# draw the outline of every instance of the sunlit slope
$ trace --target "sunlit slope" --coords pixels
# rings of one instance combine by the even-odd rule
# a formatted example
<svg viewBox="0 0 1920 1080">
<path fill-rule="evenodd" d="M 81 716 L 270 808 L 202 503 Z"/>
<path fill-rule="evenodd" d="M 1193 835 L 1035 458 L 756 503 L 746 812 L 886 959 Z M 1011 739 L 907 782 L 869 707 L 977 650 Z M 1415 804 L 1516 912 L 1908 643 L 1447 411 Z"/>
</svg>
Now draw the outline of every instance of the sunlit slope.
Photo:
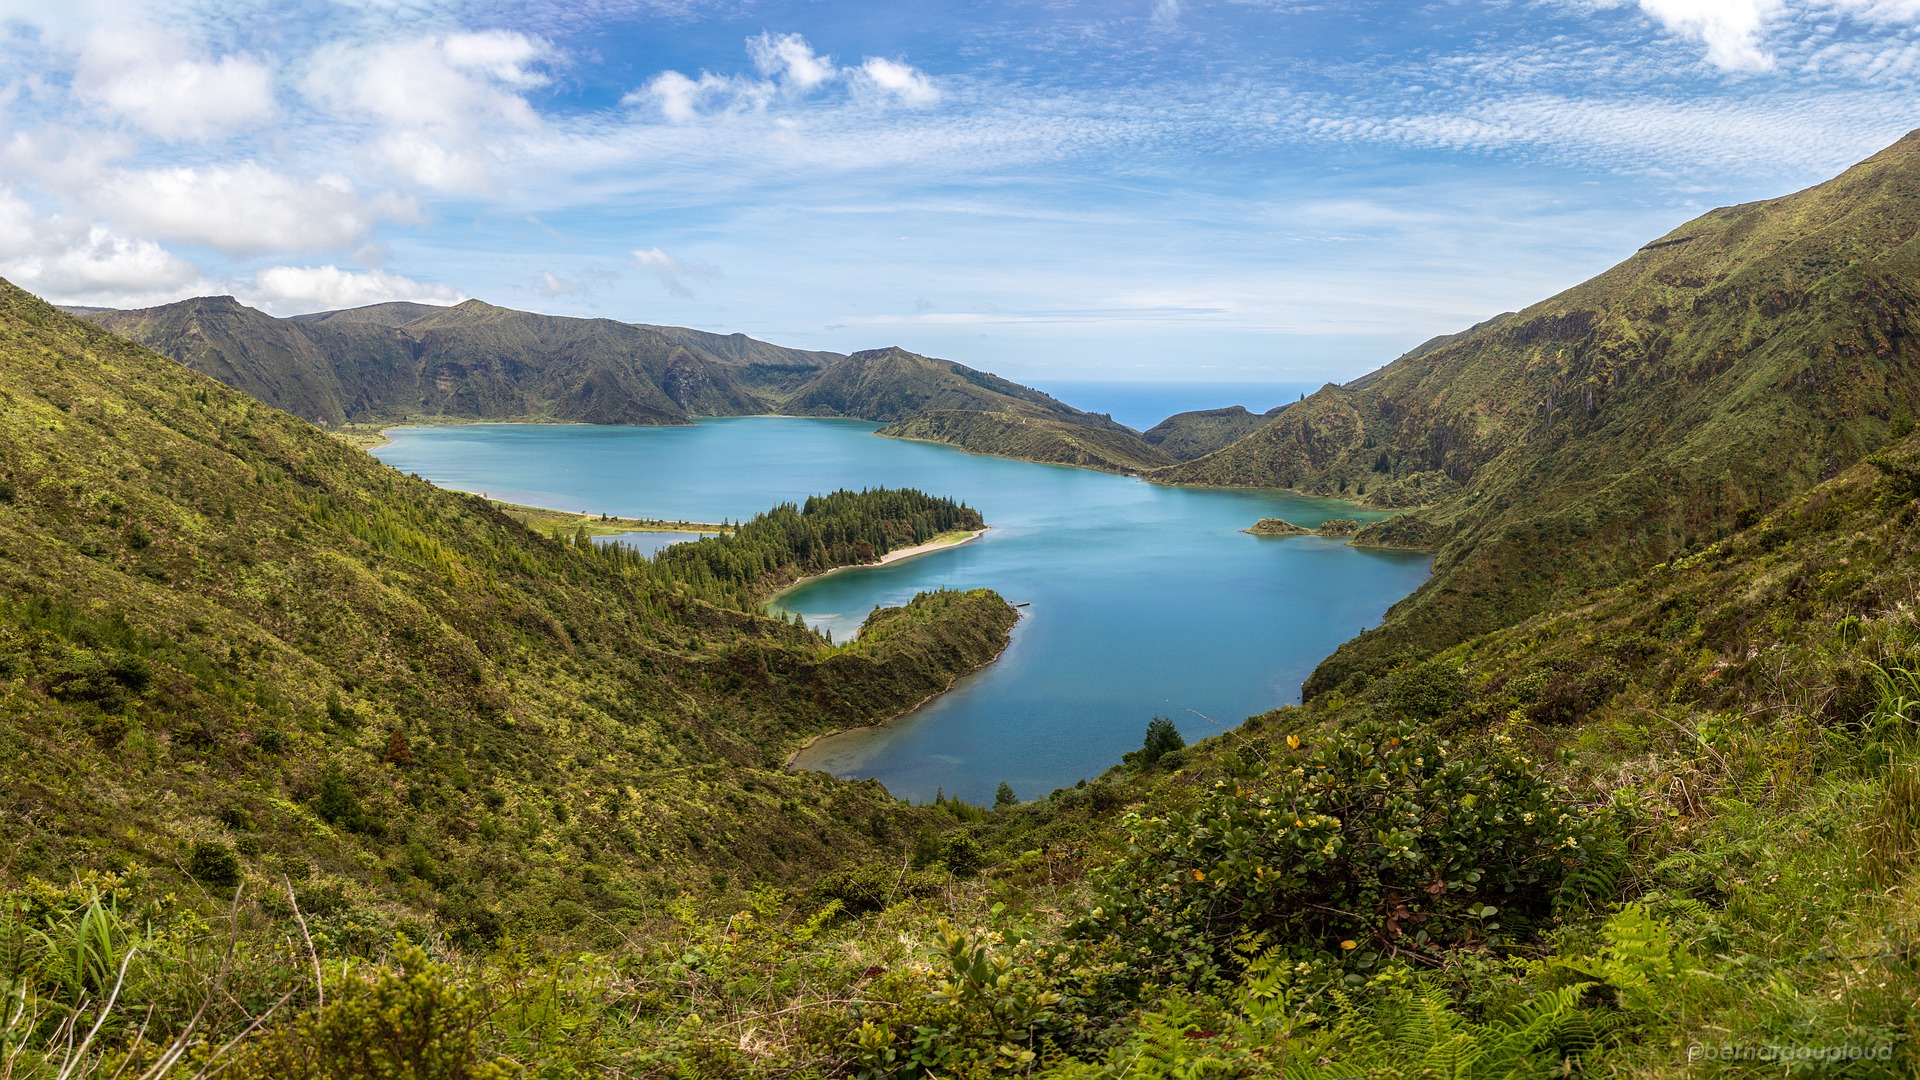
<svg viewBox="0 0 1920 1080">
<path fill-rule="evenodd" d="M 1172 415 L 1142 434 L 1143 439 L 1179 461 L 1189 461 L 1220 449 L 1264 427 L 1281 410 L 1277 408 L 1258 415 L 1238 405 L 1223 408 L 1191 411 Z"/>
<path fill-rule="evenodd" d="M 1920 137 L 1910 136 L 1832 181 L 1787 197 L 1712 211 L 1660 238 L 1608 272 L 1526 310 L 1432 342 L 1353 384 L 1328 388 L 1282 411 L 1268 426 L 1213 454 L 1156 475 L 1172 482 L 1277 485 L 1428 509 L 1369 531 L 1360 540 L 1439 547 L 1435 578 L 1392 612 L 1383 628 L 1343 648 L 1310 681 L 1315 693 L 1371 669 L 1504 625 L 1591 586 L 1618 581 L 1684 550 L 1713 540 L 1854 462 L 1911 424 L 1920 400 L 1920 354 L 1913 335 L 1920 304 Z"/>
<path fill-rule="evenodd" d="M 913 704 L 999 652 L 1015 615 L 993 593 L 943 594 L 914 601 L 874 643 L 837 650 L 807 631 L 728 604 L 743 574 L 785 575 L 746 539 L 680 570 L 530 533 L 484 502 L 406 477 L 298 420 L 52 308 L 12 286 L 0 284 L 0 789 L 10 792 L 21 853 L 10 872 L 64 876 L 85 868 L 177 867 L 194 839 L 226 838 L 242 849 L 249 873 L 333 874 L 389 901 L 483 922 L 512 912 L 534 927 L 632 907 L 641 885 L 722 874 L 803 879 L 881 844 L 910 813 L 877 789 L 780 772 L 783 753 L 807 735 L 880 719 Z M 879 538 L 908 526 L 873 517 L 885 495 L 847 497 L 832 509 Z"/>
<path fill-rule="evenodd" d="M 1127 473 L 1138 473 L 1170 464 L 1175 458 L 1120 426 L 1094 426 L 1031 410 L 951 410 L 928 411 L 888 425 L 878 433 L 885 436 L 941 442 L 978 453 Z"/>
</svg>

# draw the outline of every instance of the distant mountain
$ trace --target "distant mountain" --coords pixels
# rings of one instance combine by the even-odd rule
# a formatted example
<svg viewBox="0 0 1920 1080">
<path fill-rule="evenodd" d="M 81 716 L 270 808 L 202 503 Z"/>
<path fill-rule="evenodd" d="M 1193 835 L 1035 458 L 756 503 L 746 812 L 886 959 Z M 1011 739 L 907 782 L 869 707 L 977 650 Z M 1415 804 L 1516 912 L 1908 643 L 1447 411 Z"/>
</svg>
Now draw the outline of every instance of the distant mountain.
<svg viewBox="0 0 1920 1080">
<path fill-rule="evenodd" d="M 1038 391 L 962 365 L 889 347 L 851 355 L 790 349 L 736 334 L 721 335 L 683 328 L 551 316 L 502 308 L 473 300 L 449 307 L 392 303 L 278 319 L 226 297 L 207 297 L 133 311 L 87 310 L 84 317 L 122 336 L 141 342 L 250 395 L 323 425 L 452 419 L 682 425 L 693 417 L 767 414 L 849 417 L 891 424 L 937 411 L 991 412 L 1047 421 L 1054 427 L 1084 429 L 1102 451 L 1084 454 L 1054 440 L 1036 450 L 1048 462 L 1082 457 L 1092 467 L 1132 471 L 1175 462 L 1111 419 L 1078 411 Z M 940 425 L 950 438 L 928 430 L 919 435 L 996 453 L 978 425 Z"/>
<path fill-rule="evenodd" d="M 1433 580 L 1393 610 L 1383 626 L 1344 646 L 1308 683 L 1311 693 L 1518 620 L 1555 599 L 1615 581 L 1724 536 L 1910 429 L 1920 406 L 1920 132 L 1827 182 L 1794 195 L 1711 211 L 1641 248 L 1622 264 L 1549 300 L 1426 344 L 1362 380 L 1325 388 L 1215 454 L 1154 474 L 1167 482 L 1280 486 L 1425 509 L 1370 528 L 1358 540 L 1439 546 Z"/>
<path fill-rule="evenodd" d="M 1189 461 L 1220 449 L 1261 428 L 1285 406 L 1277 407 L 1263 414 L 1253 414 L 1241 405 L 1223 408 L 1185 412 L 1173 415 L 1142 434 L 1144 441 L 1158 447 L 1176 461 Z"/>
<path fill-rule="evenodd" d="M 945 443 L 978 453 L 1127 473 L 1142 473 L 1172 464 L 1176 460 L 1120 425 L 1102 426 L 1079 422 L 1029 410 L 984 410 L 942 409 L 914 415 L 881 429 L 880 435 Z"/>
</svg>

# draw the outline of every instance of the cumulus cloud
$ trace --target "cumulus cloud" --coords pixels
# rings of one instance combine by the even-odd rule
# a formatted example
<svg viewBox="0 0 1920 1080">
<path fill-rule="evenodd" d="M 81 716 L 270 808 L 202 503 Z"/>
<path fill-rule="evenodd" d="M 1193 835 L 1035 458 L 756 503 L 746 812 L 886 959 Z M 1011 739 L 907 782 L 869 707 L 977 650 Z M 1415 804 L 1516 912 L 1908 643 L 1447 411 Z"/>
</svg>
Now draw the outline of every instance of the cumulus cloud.
<svg viewBox="0 0 1920 1080">
<path fill-rule="evenodd" d="M 745 84 L 741 81 L 704 72 L 696 80 L 676 71 L 666 71 L 656 76 L 641 90 L 631 92 L 623 98 L 623 104 L 631 106 L 651 102 L 657 106 L 665 119 L 676 124 L 690 123 L 700 118 L 709 103 L 724 101 L 732 108 L 744 103 L 759 104 L 766 96 L 753 94 L 754 86 Z"/>
<path fill-rule="evenodd" d="M 446 305 L 460 302 L 467 298 L 457 290 L 444 285 L 425 283 L 381 270 L 349 271 L 330 264 L 310 267 L 278 266 L 258 272 L 247 295 L 248 300 L 267 311 L 284 314 L 363 306 L 392 301 L 411 301 Z"/>
<path fill-rule="evenodd" d="M 839 76 L 831 57 L 817 54 L 802 35 L 795 33 L 776 35 L 765 32 L 747 41 L 748 54 L 762 75 L 780 80 L 803 93 Z"/>
<path fill-rule="evenodd" d="M 653 105 L 669 123 L 688 124 L 708 115 L 749 113 L 764 110 L 778 100 L 798 98 L 834 82 L 851 87 L 857 95 L 923 107 L 939 100 L 941 93 L 927 74 L 902 61 L 868 56 L 859 67 L 836 68 L 831 57 L 818 54 L 802 35 L 763 33 L 747 40 L 747 53 L 762 77 L 725 76 L 704 71 L 696 78 L 671 70 L 661 73 L 622 99 L 627 106 Z"/>
<path fill-rule="evenodd" d="M 920 106 L 929 105 L 939 100 L 940 92 L 925 73 L 905 63 L 877 57 L 867 57 L 859 71 L 870 86 L 908 105 Z"/>
<path fill-rule="evenodd" d="M 1728 71 L 1761 71 L 1774 67 L 1774 55 L 1763 48 L 1763 38 L 1768 24 L 1784 12 L 1784 0 L 1639 0 L 1640 8 L 1669 31 L 1686 39 L 1703 42 L 1707 47 L 1707 60 L 1718 68 Z"/>
<path fill-rule="evenodd" d="M 344 176 L 328 175 L 306 183 L 274 172 L 250 161 L 231 166 L 181 167 L 118 171 L 101 181 L 92 198 L 102 212 L 140 232 L 167 239 L 205 244 L 234 254 L 342 248 L 362 241 L 380 220 L 413 221 L 420 215 L 414 200 L 386 193 L 364 198 Z"/>
<path fill-rule="evenodd" d="M 190 286 L 204 284 L 199 270 L 153 241 L 121 235 L 102 225 L 79 225 L 43 215 L 10 191 L 0 192 L 0 274 L 24 288 L 58 302 L 99 303 L 114 305 L 139 305 L 178 298 Z"/>
<path fill-rule="evenodd" d="M 658 247 L 646 249 L 636 249 L 631 252 L 633 267 L 652 272 L 669 295 L 690 300 L 696 296 L 684 281 L 685 277 L 711 277 L 715 272 L 712 267 L 699 263 L 686 262 L 672 256 Z"/>
<path fill-rule="evenodd" d="M 210 139 L 267 121 L 276 113 L 272 70 L 264 61 L 248 55 L 230 55 L 215 59 L 194 56 L 182 43 L 152 29 L 114 25 L 91 34 L 80 52 L 72 84 L 77 96 L 166 140 Z"/>
<path fill-rule="evenodd" d="M 371 147 L 383 162 L 407 178 L 431 188 L 460 191 L 484 190 L 515 137 L 538 131 L 544 124 L 525 94 L 551 81 L 540 66 L 560 58 L 548 42 L 523 34 L 498 30 L 422 37 L 398 42 L 333 44 L 316 51 L 301 86 L 316 105 L 351 123 L 372 120 L 380 130 Z"/>
</svg>

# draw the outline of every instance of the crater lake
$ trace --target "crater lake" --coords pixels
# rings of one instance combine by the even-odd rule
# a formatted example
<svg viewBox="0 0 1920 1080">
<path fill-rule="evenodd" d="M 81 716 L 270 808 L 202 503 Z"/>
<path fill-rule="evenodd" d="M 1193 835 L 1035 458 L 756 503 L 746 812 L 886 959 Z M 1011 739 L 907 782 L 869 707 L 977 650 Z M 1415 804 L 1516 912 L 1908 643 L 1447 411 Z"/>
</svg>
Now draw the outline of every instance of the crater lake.
<svg viewBox="0 0 1920 1080">
<path fill-rule="evenodd" d="M 882 566 L 854 568 L 813 579 L 775 599 L 773 611 L 800 614 L 841 641 L 871 612 L 932 588 L 994 588 L 1024 615 L 1002 657 L 926 705 L 886 725 L 822 737 L 800 753 L 794 765 L 850 778 L 876 777 L 897 797 L 928 801 L 940 792 L 987 804 L 1003 780 L 1024 800 L 1097 775 L 1137 747 L 1152 716 L 1169 716 L 1189 741 L 1221 733 L 1253 714 L 1298 701 L 1301 681 L 1341 642 L 1378 623 L 1387 608 L 1426 580 L 1430 555 L 1349 547 L 1320 537 L 1260 538 L 1240 531 L 1266 516 L 1311 527 L 1328 518 L 1378 519 L 1380 512 L 1268 490 L 1171 487 L 1101 472 L 971 454 L 941 445 L 873 437 L 879 425 L 851 420 L 755 417 L 702 420 L 690 426 L 472 425 L 392 429 L 376 457 L 442 486 L 510 502 L 615 516 L 694 521 L 735 520 L 836 488 L 909 487 L 967 502 L 982 512 L 991 528 L 980 540 Z"/>
</svg>

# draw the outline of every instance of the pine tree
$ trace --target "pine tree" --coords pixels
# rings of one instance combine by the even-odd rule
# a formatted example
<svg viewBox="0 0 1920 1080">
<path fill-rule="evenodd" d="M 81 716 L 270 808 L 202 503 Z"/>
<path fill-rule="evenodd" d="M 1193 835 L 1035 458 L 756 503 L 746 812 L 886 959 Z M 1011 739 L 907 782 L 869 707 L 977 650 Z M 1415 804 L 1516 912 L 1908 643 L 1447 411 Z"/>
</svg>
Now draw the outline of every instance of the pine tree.
<svg viewBox="0 0 1920 1080">
<path fill-rule="evenodd" d="M 994 803 L 995 809 L 1017 805 L 1019 800 L 1011 786 L 1006 781 L 1001 781 L 998 786 L 995 797 Z"/>
<path fill-rule="evenodd" d="M 1152 765 L 1169 753 L 1184 750 L 1186 743 L 1171 720 L 1157 715 L 1151 719 L 1146 729 L 1141 759 L 1144 764 Z"/>
</svg>

